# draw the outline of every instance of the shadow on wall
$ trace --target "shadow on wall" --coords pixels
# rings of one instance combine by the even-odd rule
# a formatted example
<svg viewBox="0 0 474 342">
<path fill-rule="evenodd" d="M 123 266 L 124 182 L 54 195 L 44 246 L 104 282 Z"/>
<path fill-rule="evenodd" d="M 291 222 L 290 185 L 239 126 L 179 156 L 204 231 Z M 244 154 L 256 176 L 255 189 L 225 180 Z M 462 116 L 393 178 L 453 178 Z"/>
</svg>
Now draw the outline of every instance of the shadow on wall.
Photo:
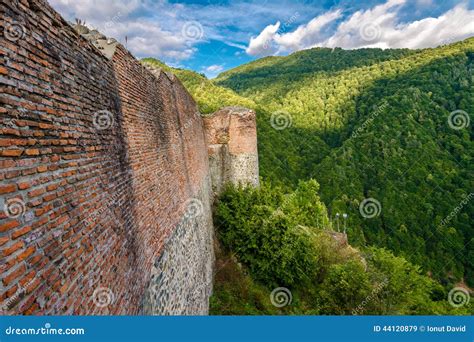
<svg viewBox="0 0 474 342">
<path fill-rule="evenodd" d="M 154 77 L 121 46 L 90 31 L 81 36 L 44 1 L 30 0 L 27 5 L 1 0 L 0 5 L 5 16 L 5 27 L 20 29 L 20 36 L 1 35 L 1 46 L 7 56 L 1 61 L 4 72 L 0 105 L 2 150 L 0 160 L 5 177 L 0 187 L 3 203 L 0 219 L 0 250 L 2 254 L 2 307 L 6 314 L 137 314 L 143 311 L 150 290 L 156 290 L 161 303 L 168 311 L 146 313 L 205 313 L 212 285 L 213 231 L 210 210 L 210 181 L 207 152 L 202 121 L 192 98 L 172 76 Z M 159 290 L 166 286 L 172 286 L 192 272 L 196 277 L 187 277 L 188 282 L 168 295 Z M 149 289 L 156 270 L 169 281 Z M 195 232 L 185 239 L 179 233 L 180 229 Z M 159 264 L 165 252 L 170 256 L 165 266 Z M 106 44 L 108 58 L 102 55 L 101 44 Z M 195 259 L 194 264 L 182 262 L 187 256 Z M 186 244 L 186 254 L 180 253 L 182 244 Z"/>
</svg>

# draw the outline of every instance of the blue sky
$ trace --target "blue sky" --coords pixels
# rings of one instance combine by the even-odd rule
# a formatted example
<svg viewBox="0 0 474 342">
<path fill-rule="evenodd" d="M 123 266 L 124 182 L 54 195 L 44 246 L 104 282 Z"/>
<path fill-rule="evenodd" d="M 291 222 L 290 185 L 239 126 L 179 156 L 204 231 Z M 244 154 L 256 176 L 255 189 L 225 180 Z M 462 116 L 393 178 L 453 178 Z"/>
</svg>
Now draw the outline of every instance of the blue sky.
<svg viewBox="0 0 474 342">
<path fill-rule="evenodd" d="M 364 1 L 348 0 L 293 1 L 281 0 L 245 0 L 241 1 L 211 0 L 179 1 L 153 0 L 50 0 L 51 5 L 70 21 L 77 17 L 86 21 L 87 25 L 123 42 L 127 36 L 127 48 L 138 57 L 155 57 L 173 66 L 187 68 L 204 73 L 209 77 L 214 77 L 220 72 L 261 57 L 271 55 L 285 55 L 300 50 L 318 46 L 352 49 L 364 47 L 397 48 L 419 48 L 432 47 L 474 36 L 474 0 L 368 0 Z"/>
</svg>

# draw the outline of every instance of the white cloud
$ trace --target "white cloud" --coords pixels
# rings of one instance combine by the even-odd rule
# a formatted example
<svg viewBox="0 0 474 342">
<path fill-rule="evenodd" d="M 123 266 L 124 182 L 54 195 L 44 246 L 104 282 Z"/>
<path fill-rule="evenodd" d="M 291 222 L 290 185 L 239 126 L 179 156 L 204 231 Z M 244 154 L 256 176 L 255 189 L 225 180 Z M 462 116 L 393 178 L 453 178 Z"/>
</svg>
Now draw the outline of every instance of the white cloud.
<svg viewBox="0 0 474 342">
<path fill-rule="evenodd" d="M 98 23 L 106 21 L 118 15 L 125 15 L 138 10 L 142 5 L 140 0 L 122 0 L 108 1 L 86 0 L 49 0 L 51 5 L 64 16 L 70 19 L 75 17 Z"/>
<path fill-rule="evenodd" d="M 210 72 L 215 72 L 213 73 L 220 72 L 225 68 L 221 65 L 212 65 L 207 67 L 206 66 L 205 71 Z"/>
<path fill-rule="evenodd" d="M 157 27 L 150 26 L 139 31 L 139 34 L 128 39 L 127 48 L 139 57 L 154 56 L 160 56 L 160 58 L 177 61 L 186 59 L 192 56 L 196 49 L 195 47 L 187 46 L 185 40 L 179 36 L 176 36 Z M 130 31 L 124 30 L 124 34 Z"/>
<path fill-rule="evenodd" d="M 280 51 L 293 51 L 301 49 L 307 46 L 310 46 L 317 43 L 320 38 L 320 33 L 323 28 L 332 22 L 340 18 L 343 13 L 339 10 L 335 10 L 323 14 L 313 19 L 306 24 L 299 26 L 295 31 L 284 34 L 277 34 L 275 37 L 275 42 L 280 46 Z"/>
<path fill-rule="evenodd" d="M 308 4 L 283 0 L 276 2 L 257 0 L 236 1 L 227 3 L 222 1 L 209 1 L 201 3 L 177 3 L 163 0 L 49 0 L 52 6 L 66 18 L 71 21 L 76 17 L 85 20 L 88 26 L 97 29 L 108 36 L 116 38 L 123 43 L 126 36 L 128 37 L 128 48 L 139 57 L 153 56 L 164 60 L 168 63 L 178 62 L 189 58 L 197 51 L 196 46 L 201 40 L 182 39 L 181 29 L 186 22 L 197 22 L 203 27 L 203 41 L 218 40 L 227 45 L 245 50 L 251 34 L 265 20 L 277 20 L 295 12 L 306 13 L 314 9 L 314 4 Z"/>
<path fill-rule="evenodd" d="M 196 51 L 195 45 L 199 41 L 193 41 L 184 35 L 182 29 L 187 21 L 179 19 L 171 14 L 179 12 L 172 9 L 171 5 L 161 2 L 154 2 L 147 0 L 125 0 L 107 1 L 85 0 L 50 0 L 51 5 L 69 20 L 79 18 L 86 21 L 88 27 L 97 29 L 109 37 L 113 37 L 124 43 L 127 36 L 127 48 L 138 57 L 145 57 L 154 56 L 171 63 L 190 58 Z M 149 15 L 158 12 L 167 13 L 160 22 Z"/>
<path fill-rule="evenodd" d="M 392 0 L 383 5 L 377 6 L 374 9 L 355 13 L 346 21 L 340 24 L 335 34 L 319 45 L 330 47 L 356 48 L 365 47 L 398 48 L 419 48 L 434 47 L 447 42 L 461 40 L 474 34 L 474 11 L 469 10 L 462 4 L 455 7 L 437 18 L 427 18 L 409 23 L 399 24 L 397 20 L 398 11 L 405 0 Z"/>
<path fill-rule="evenodd" d="M 235 43 L 229 41 L 225 41 L 224 43 L 229 46 L 237 48 L 242 50 L 246 50 L 247 48 L 247 46 L 243 44 Z"/>
<path fill-rule="evenodd" d="M 320 33 L 323 28 L 335 20 L 341 17 L 341 11 L 337 10 L 328 12 L 314 18 L 306 24 L 300 25 L 295 31 L 286 33 L 285 29 L 287 25 L 282 26 L 279 21 L 274 25 L 269 25 L 256 37 L 252 37 L 246 52 L 251 55 L 260 56 L 294 51 L 299 50 L 312 45 L 320 39 Z"/>
<path fill-rule="evenodd" d="M 157 57 L 168 63 L 178 63 L 192 57 L 197 52 L 197 44 L 203 41 L 218 40 L 229 46 L 244 50 L 251 55 L 259 55 L 284 54 L 316 46 L 352 48 L 369 47 L 395 48 L 400 47 L 418 48 L 429 47 L 465 38 L 474 34 L 474 12 L 462 4 L 455 7 L 436 18 L 426 18 L 411 22 L 403 22 L 403 15 L 409 6 L 404 6 L 409 0 L 389 0 L 385 3 L 366 10 L 360 10 L 347 15 L 348 7 L 334 8 L 324 13 L 319 3 L 297 2 L 287 0 L 269 1 L 249 0 L 198 4 L 171 3 L 167 0 L 49 0 L 53 7 L 69 20 L 76 18 L 85 19 L 89 27 L 96 28 L 108 36 L 113 37 L 124 43 L 128 36 L 127 47 L 138 57 Z M 202 27 L 202 39 L 195 40 L 183 38 L 182 29 L 185 24 L 190 22 L 199 23 L 198 27 Z M 261 27 L 262 22 L 276 23 L 266 27 L 256 36 L 252 36 L 252 32 Z M 410 0 L 415 2 L 419 7 L 430 6 L 431 0 Z M 323 14 L 314 16 L 318 11 Z M 296 29 L 289 31 L 295 25 Z"/>
<path fill-rule="evenodd" d="M 278 54 L 296 51 L 317 46 L 328 47 L 340 47 L 348 49 L 367 47 L 394 48 L 420 48 L 433 47 L 450 42 L 458 41 L 474 35 L 474 10 L 469 10 L 465 4 L 460 4 L 436 18 L 427 18 L 407 23 L 400 23 L 399 12 L 407 0 L 388 0 L 387 2 L 369 9 L 356 11 L 340 23 L 335 31 L 328 37 L 324 38 L 324 28 L 330 23 L 341 18 L 341 12 L 337 10 L 327 12 L 313 19 L 306 24 L 300 25 L 294 32 L 282 33 L 278 32 L 279 23 L 267 26 L 257 37 L 251 39 L 246 52 L 252 55 L 261 55 Z M 265 49 L 266 45 L 272 47 Z"/>
<path fill-rule="evenodd" d="M 397 11 L 405 2 L 405 0 L 388 0 L 385 4 L 379 5 L 365 11 L 357 11 L 351 15 L 348 19 L 339 25 L 334 35 L 324 42 L 319 42 L 319 45 L 334 47 L 353 48 L 371 46 L 380 46 L 387 34 L 389 29 L 393 29 L 397 16 Z"/>
<path fill-rule="evenodd" d="M 419 48 L 434 47 L 438 45 L 458 41 L 474 35 L 474 10 L 468 10 L 465 5 L 459 5 L 445 13 L 437 18 L 427 18 L 404 25 L 397 26 L 392 30 L 388 30 L 387 39 L 386 39 L 388 47 L 397 48 L 405 47 L 412 48 Z"/>
<path fill-rule="evenodd" d="M 202 72 L 209 78 L 213 78 L 217 76 L 218 74 L 224 70 L 224 66 L 223 65 L 215 64 L 213 65 L 211 65 L 202 69 Z"/>
<path fill-rule="evenodd" d="M 271 48 L 272 46 L 272 42 L 280 26 L 280 22 L 278 22 L 274 25 L 269 25 L 256 37 L 252 37 L 249 44 L 248 48 L 246 50 L 247 53 L 251 55 L 255 55 L 272 54 Z M 275 52 L 277 51 L 272 51 Z"/>
</svg>

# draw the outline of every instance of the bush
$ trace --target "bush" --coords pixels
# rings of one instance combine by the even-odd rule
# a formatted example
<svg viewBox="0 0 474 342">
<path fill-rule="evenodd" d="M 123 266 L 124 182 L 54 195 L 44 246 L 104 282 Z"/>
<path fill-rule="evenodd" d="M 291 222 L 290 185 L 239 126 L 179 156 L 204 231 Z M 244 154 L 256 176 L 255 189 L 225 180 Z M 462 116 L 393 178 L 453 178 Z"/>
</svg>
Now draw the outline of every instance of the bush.
<svg viewBox="0 0 474 342">
<path fill-rule="evenodd" d="M 216 222 L 220 239 L 225 247 L 232 250 L 244 264 L 248 266 L 253 276 L 264 283 L 279 286 L 290 286 L 296 283 L 309 283 L 316 275 L 318 271 L 318 262 L 314 247 L 306 232 L 302 231 L 299 223 L 327 222 L 326 209 L 317 196 L 318 185 L 314 180 L 301 185 L 292 195 L 284 194 L 282 188 L 272 188 L 264 184 L 259 188 L 228 187 L 221 197 L 216 210 Z"/>
<path fill-rule="evenodd" d="M 213 298 L 213 313 L 274 314 L 275 310 L 268 304 L 268 297 L 272 289 L 283 286 L 290 288 L 295 300 L 292 307 L 283 309 L 285 313 L 308 314 L 468 314 L 470 308 L 453 309 L 447 302 L 447 294 L 437 282 L 422 274 L 419 267 L 385 249 L 369 247 L 363 253 L 349 246 L 341 245 L 328 234 L 329 225 L 325 206 L 321 202 L 317 193 L 319 184 L 312 180 L 307 182 L 300 182 L 298 188 L 292 193 L 285 193 L 281 188 L 269 186 L 265 183 L 259 188 L 228 187 L 222 195 L 217 205 L 215 218 L 219 238 L 227 251 L 233 253 L 249 272 L 249 276 L 239 276 L 234 279 L 225 279 L 216 285 L 217 292 Z M 307 225 L 319 225 L 317 229 Z"/>
</svg>

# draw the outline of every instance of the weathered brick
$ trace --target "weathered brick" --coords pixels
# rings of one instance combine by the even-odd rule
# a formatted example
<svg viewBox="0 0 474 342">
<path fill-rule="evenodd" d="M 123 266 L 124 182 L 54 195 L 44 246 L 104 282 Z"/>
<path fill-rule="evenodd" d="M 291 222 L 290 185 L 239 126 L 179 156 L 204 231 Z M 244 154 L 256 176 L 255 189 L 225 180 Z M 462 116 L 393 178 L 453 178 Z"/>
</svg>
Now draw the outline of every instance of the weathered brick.
<svg viewBox="0 0 474 342">
<path fill-rule="evenodd" d="M 22 248 L 24 247 L 24 243 L 23 241 L 19 241 L 8 247 L 3 248 L 2 253 L 3 256 L 5 257 L 10 255 Z"/>
<path fill-rule="evenodd" d="M 57 189 L 60 185 L 61 184 L 57 183 L 55 184 L 51 184 L 46 187 L 46 190 L 49 191 L 53 191 Z"/>
<path fill-rule="evenodd" d="M 25 226 L 21 228 L 12 232 L 11 237 L 12 235 L 12 239 L 17 239 L 19 237 L 24 235 L 32 230 L 32 227 L 30 226 Z"/>
<path fill-rule="evenodd" d="M 10 221 L 4 222 L 0 224 L 0 232 L 5 232 L 19 226 L 20 224 L 21 223 L 17 220 L 12 220 Z"/>
<path fill-rule="evenodd" d="M 4 185 L 0 185 L 0 194 L 3 195 L 3 194 L 15 192 L 17 188 L 16 184 L 6 184 Z"/>
<path fill-rule="evenodd" d="M 34 315 L 40 308 L 38 304 L 39 303 L 33 303 L 31 306 L 24 311 L 23 312 L 24 315 Z"/>
<path fill-rule="evenodd" d="M 32 186 L 32 182 L 23 181 L 18 183 L 18 187 L 20 190 L 24 190 L 30 188 Z"/>
<path fill-rule="evenodd" d="M 29 192 L 28 191 L 28 196 L 31 198 L 39 196 L 45 193 L 46 191 L 46 189 L 44 188 L 39 188 L 34 190 L 33 190 Z"/>
<path fill-rule="evenodd" d="M 21 264 L 19 267 L 10 273 L 4 276 L 3 277 L 2 281 L 5 286 L 7 286 L 11 284 L 14 280 L 18 278 L 26 272 L 26 268 L 25 264 Z"/>
<path fill-rule="evenodd" d="M 22 261 L 24 260 L 30 256 L 35 252 L 35 248 L 34 246 L 30 246 L 24 251 L 18 254 L 17 259 L 17 261 Z"/>
<path fill-rule="evenodd" d="M 10 171 L 7 171 L 5 174 L 5 179 L 10 179 L 18 177 L 22 173 L 18 170 L 14 170 Z"/>
<path fill-rule="evenodd" d="M 23 149 L 5 149 L 1 151 L 0 151 L 2 156 L 5 157 L 16 157 L 20 156 L 23 152 Z"/>
<path fill-rule="evenodd" d="M 36 156 L 40 154 L 40 153 L 39 149 L 27 149 L 24 151 L 25 155 L 32 156 Z"/>
</svg>

